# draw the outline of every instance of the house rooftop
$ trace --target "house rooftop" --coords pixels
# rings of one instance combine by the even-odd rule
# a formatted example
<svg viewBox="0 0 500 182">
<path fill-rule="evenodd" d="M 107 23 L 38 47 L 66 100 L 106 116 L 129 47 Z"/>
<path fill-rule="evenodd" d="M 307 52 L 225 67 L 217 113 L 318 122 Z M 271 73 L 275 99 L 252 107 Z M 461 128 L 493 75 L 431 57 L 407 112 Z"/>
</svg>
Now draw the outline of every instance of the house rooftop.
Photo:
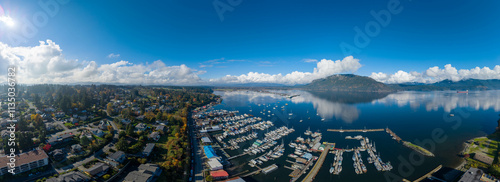
<svg viewBox="0 0 500 182">
<path fill-rule="evenodd" d="M 34 150 L 19 154 L 20 155 L 16 155 L 15 160 L 16 158 L 16 165 L 20 166 L 23 164 L 25 164 L 40 160 L 48 158 L 48 155 L 41 149 L 36 149 L 38 150 Z M 5 155 L 0 157 L 0 168 L 6 167 L 9 162 L 9 157 L 8 159 Z"/>
<path fill-rule="evenodd" d="M 109 156 L 109 158 L 113 159 L 114 160 L 118 160 L 121 156 L 125 154 L 123 151 L 118 151 Z"/>
<path fill-rule="evenodd" d="M 132 171 L 125 177 L 124 182 L 146 182 L 154 175 L 146 173 L 138 171 Z"/>
<path fill-rule="evenodd" d="M 101 162 L 97 163 L 93 166 L 90 168 L 86 170 L 86 172 L 93 176 L 97 174 L 108 170 L 109 168 L 109 166 Z"/>
<path fill-rule="evenodd" d="M 46 182 L 80 182 L 89 181 L 90 179 L 90 177 L 89 177 L 84 174 L 80 172 L 79 172 L 71 171 L 73 172 L 68 172 L 70 173 L 63 174 L 56 178 L 51 178 L 46 180 Z"/>
</svg>

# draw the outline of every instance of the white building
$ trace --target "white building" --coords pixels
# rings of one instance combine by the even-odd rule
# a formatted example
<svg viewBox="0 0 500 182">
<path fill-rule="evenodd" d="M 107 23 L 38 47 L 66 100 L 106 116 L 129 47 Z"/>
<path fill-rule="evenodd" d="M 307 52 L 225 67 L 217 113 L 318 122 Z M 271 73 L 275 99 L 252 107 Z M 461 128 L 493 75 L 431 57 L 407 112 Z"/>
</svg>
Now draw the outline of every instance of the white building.
<svg viewBox="0 0 500 182">
<path fill-rule="evenodd" d="M 210 158 L 208 162 L 207 161 L 208 166 L 212 171 L 217 170 L 223 169 L 223 165 L 221 164 L 217 158 Z"/>
</svg>

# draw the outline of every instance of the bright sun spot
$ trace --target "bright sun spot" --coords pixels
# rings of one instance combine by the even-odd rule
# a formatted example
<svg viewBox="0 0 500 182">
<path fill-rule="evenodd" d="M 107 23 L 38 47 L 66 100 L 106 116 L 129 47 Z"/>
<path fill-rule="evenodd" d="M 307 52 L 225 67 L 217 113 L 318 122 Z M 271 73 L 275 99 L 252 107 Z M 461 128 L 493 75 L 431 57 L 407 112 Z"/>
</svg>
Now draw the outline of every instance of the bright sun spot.
<svg viewBox="0 0 500 182">
<path fill-rule="evenodd" d="M 7 26 L 11 27 L 15 26 L 15 22 L 11 17 L 7 16 L 0 16 L 0 22 L 2 22 L 6 24 Z"/>
</svg>

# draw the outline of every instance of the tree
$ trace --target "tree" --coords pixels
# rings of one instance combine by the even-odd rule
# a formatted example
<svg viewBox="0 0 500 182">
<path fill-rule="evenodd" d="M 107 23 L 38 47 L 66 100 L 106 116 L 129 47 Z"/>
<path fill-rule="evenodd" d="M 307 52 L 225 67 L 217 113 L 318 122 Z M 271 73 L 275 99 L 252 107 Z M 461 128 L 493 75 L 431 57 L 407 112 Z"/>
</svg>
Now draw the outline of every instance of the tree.
<svg viewBox="0 0 500 182">
<path fill-rule="evenodd" d="M 44 145 L 43 149 L 45 152 L 49 152 L 51 147 L 51 145 L 49 144 L 45 144 L 45 147 Z"/>
<path fill-rule="evenodd" d="M 107 105 L 107 109 L 106 110 L 109 116 L 110 115 L 111 117 L 113 110 L 113 104 L 112 103 L 108 103 Z"/>
<path fill-rule="evenodd" d="M 104 180 L 106 180 L 110 178 L 110 175 L 109 174 L 105 174 L 103 177 Z"/>
<path fill-rule="evenodd" d="M 126 132 L 124 131 L 120 131 L 119 134 L 119 138 L 123 138 L 122 137 L 126 136 Z"/>
<path fill-rule="evenodd" d="M 80 143 L 82 146 L 88 146 L 89 145 L 91 141 L 85 136 L 83 136 L 82 138 L 81 136 Z"/>
<path fill-rule="evenodd" d="M 116 148 L 121 151 L 126 151 L 128 147 L 128 144 L 126 140 L 124 139 L 126 138 L 121 137 L 123 138 L 118 139 L 120 140 L 116 143 Z"/>
<path fill-rule="evenodd" d="M 108 125 L 107 128 L 110 133 L 113 133 L 114 130 L 112 126 L 110 125 Z"/>
<path fill-rule="evenodd" d="M 132 124 L 130 124 L 127 126 L 126 133 L 127 131 L 127 135 L 132 136 L 134 135 L 134 128 Z"/>
<path fill-rule="evenodd" d="M 213 181 L 213 177 L 210 175 L 209 174 L 206 178 L 206 181 L 210 181 L 209 182 Z"/>
</svg>

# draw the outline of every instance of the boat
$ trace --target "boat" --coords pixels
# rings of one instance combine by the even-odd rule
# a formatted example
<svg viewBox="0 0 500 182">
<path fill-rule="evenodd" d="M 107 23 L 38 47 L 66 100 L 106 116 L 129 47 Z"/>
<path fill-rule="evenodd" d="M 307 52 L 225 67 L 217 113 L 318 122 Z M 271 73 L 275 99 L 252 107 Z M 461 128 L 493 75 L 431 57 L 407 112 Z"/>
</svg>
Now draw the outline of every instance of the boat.
<svg viewBox="0 0 500 182">
<path fill-rule="evenodd" d="M 468 93 L 468 90 L 464 90 L 466 91 L 457 91 L 457 93 Z"/>
<path fill-rule="evenodd" d="M 299 120 L 299 122 L 302 122 L 304 120 Z"/>
<path fill-rule="evenodd" d="M 329 171 L 331 173 L 335 172 L 334 171 L 334 167 L 332 166 Z"/>
</svg>

